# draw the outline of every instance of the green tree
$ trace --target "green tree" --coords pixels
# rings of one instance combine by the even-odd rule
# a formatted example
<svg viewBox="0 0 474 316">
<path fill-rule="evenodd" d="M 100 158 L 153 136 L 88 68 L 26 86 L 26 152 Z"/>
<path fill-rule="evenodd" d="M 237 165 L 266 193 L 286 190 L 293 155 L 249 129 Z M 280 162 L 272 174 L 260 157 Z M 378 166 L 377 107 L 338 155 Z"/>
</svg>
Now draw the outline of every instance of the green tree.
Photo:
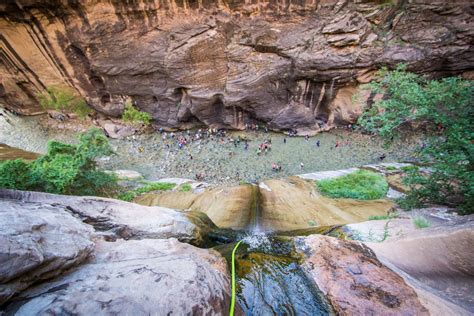
<svg viewBox="0 0 474 316">
<path fill-rule="evenodd" d="M 399 135 L 402 130 L 416 126 L 419 130 L 423 130 L 426 137 L 424 143 L 418 151 L 420 162 L 429 165 L 431 172 L 425 174 L 419 169 L 410 170 L 404 180 L 411 190 L 405 202 L 420 204 L 428 202 L 440 203 L 459 207 L 461 213 L 474 213 L 474 106 L 473 102 L 474 86 L 473 82 L 456 77 L 451 77 L 438 80 L 430 80 L 422 76 L 406 71 L 406 66 L 402 65 L 391 71 L 383 68 L 379 73 L 379 79 L 368 85 L 373 93 L 383 94 L 383 98 L 368 107 L 359 120 L 359 124 L 366 130 L 380 135 L 388 140 Z"/>
<path fill-rule="evenodd" d="M 97 165 L 96 158 L 112 153 L 109 143 L 102 131 L 98 129 L 92 129 L 80 135 L 78 145 L 67 145 L 53 140 L 48 143 L 47 153 L 29 164 L 21 160 L 7 161 L 0 164 L 0 187 L 27 190 L 31 190 L 63 194 L 112 196 L 117 189 L 117 182 L 116 177 L 100 170 Z"/>
</svg>

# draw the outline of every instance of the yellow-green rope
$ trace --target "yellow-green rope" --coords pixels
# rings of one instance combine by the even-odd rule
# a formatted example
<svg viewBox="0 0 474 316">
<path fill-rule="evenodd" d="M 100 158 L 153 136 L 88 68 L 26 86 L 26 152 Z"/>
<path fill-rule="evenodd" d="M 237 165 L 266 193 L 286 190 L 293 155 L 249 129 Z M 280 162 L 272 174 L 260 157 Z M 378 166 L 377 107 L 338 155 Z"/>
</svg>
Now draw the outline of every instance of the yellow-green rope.
<svg viewBox="0 0 474 316">
<path fill-rule="evenodd" d="M 232 252 L 232 268 L 231 266 L 232 271 L 231 290 L 231 304 L 229 314 L 230 316 L 234 316 L 235 302 L 235 257 L 235 253 L 242 240 L 240 240 L 235 246 Z"/>
</svg>

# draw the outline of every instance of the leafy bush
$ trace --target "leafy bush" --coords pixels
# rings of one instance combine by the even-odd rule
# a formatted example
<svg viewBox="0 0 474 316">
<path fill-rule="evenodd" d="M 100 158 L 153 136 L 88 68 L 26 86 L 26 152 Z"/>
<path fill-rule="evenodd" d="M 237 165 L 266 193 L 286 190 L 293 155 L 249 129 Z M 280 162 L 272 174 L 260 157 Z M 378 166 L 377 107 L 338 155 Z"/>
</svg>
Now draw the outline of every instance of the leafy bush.
<svg viewBox="0 0 474 316">
<path fill-rule="evenodd" d="M 403 182 L 411 188 L 407 196 L 411 204 L 417 200 L 419 205 L 428 202 L 445 204 L 452 206 L 459 206 L 460 213 L 474 213 L 474 141 L 474 82 L 455 77 L 446 78 L 439 80 L 429 80 L 416 74 L 407 72 L 404 66 L 399 66 L 396 70 L 392 71 L 383 70 L 379 72 L 380 80 L 369 85 L 373 93 L 379 93 L 385 95 L 382 99 L 374 103 L 359 119 L 359 124 L 368 131 L 379 134 L 389 140 L 400 134 L 401 129 L 413 126 L 423 127 L 427 139 L 418 151 L 420 162 L 430 165 L 431 173 L 425 174 L 416 169 L 409 170 L 403 169 L 408 172 Z"/>
<path fill-rule="evenodd" d="M 370 216 L 369 215 L 368 220 L 384 220 L 396 218 L 398 217 L 398 214 L 396 213 L 389 213 L 391 214 L 383 215 L 378 215 Z"/>
<path fill-rule="evenodd" d="M 86 101 L 75 93 L 72 89 L 66 88 L 52 87 L 48 87 L 46 93 L 41 94 L 37 95 L 41 106 L 45 109 L 50 109 L 63 112 L 74 112 L 79 116 L 83 118 L 87 116 L 91 111 L 91 110 L 87 105 Z"/>
<path fill-rule="evenodd" d="M 20 159 L 14 160 L 8 160 L 0 163 L 0 188 L 14 189 L 25 190 L 28 188 L 30 180 L 29 173 L 30 175 L 30 165 L 26 162 Z"/>
<path fill-rule="evenodd" d="M 19 160 L 8 161 L 0 163 L 0 187 L 14 189 L 38 191 L 61 194 L 90 195 L 111 196 L 117 190 L 116 177 L 97 169 L 96 158 L 112 153 L 107 139 L 99 129 L 92 129 L 80 135 L 78 145 L 69 145 L 54 141 L 48 143 L 47 153 L 30 163 Z"/>
<path fill-rule="evenodd" d="M 181 185 L 179 189 L 180 192 L 187 192 L 191 190 L 192 188 L 190 184 L 189 183 L 185 183 Z"/>
<path fill-rule="evenodd" d="M 431 225 L 427 219 L 421 216 L 416 216 L 418 217 L 413 218 L 413 223 L 416 228 L 419 229 L 430 227 Z"/>
<path fill-rule="evenodd" d="M 129 191 L 119 194 L 118 199 L 120 199 L 126 201 L 131 201 L 136 197 L 141 194 L 147 193 L 153 191 L 167 191 L 171 190 L 176 186 L 174 183 L 158 182 L 153 182 L 155 183 L 151 183 L 144 186 L 131 191 Z"/>
<path fill-rule="evenodd" d="M 332 179 L 321 180 L 316 182 L 319 190 L 324 194 L 334 198 L 349 198 L 365 200 L 379 199 L 385 197 L 388 190 L 388 184 L 384 177 L 376 173 L 365 170 L 359 170 L 359 171 L 343 176 Z"/>
<path fill-rule="evenodd" d="M 140 124 L 149 125 L 152 119 L 150 114 L 149 113 L 137 110 L 130 102 L 125 103 L 125 107 L 124 111 L 122 115 L 122 120 L 130 122 L 136 124 Z"/>
</svg>

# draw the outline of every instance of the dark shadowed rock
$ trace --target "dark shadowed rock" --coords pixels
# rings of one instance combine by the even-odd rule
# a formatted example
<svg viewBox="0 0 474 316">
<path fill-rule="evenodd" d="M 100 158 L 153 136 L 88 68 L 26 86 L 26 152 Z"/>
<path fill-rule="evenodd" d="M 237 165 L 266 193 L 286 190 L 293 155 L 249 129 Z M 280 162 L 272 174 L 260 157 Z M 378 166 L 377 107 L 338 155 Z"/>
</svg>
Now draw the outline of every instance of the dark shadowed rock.
<svg viewBox="0 0 474 316">
<path fill-rule="evenodd" d="M 299 251 L 303 253 L 304 257 L 302 266 L 305 270 L 327 297 L 337 313 L 341 315 L 430 315 L 420 302 L 415 291 L 404 282 L 403 278 L 384 266 L 370 249 L 359 242 L 347 241 L 331 237 L 318 235 L 312 235 L 305 238 L 299 239 L 297 243 Z"/>
<path fill-rule="evenodd" d="M 40 203 L 24 202 L 0 199 L 0 306 L 14 295 L 34 283 L 57 276 L 66 270 L 83 262 L 93 250 L 94 245 L 90 238 L 93 232 L 92 227 L 83 223 L 68 212 L 65 206 Z"/>
</svg>

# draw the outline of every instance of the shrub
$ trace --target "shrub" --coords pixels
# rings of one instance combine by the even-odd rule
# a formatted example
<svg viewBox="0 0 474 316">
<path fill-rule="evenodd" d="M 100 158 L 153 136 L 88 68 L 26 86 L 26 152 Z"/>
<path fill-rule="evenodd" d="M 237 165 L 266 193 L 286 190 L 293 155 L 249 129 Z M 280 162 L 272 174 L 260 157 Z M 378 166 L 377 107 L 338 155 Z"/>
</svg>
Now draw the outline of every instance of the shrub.
<svg viewBox="0 0 474 316">
<path fill-rule="evenodd" d="M 0 162 L 0 188 L 14 189 L 25 190 L 29 187 L 30 177 L 30 164 L 20 159 L 11 160 Z"/>
<path fill-rule="evenodd" d="M 190 184 L 189 183 L 185 183 L 181 185 L 179 189 L 180 192 L 187 192 L 191 190 L 192 188 Z"/>
<path fill-rule="evenodd" d="M 396 213 L 389 213 L 391 214 L 383 215 L 376 215 L 370 216 L 369 215 L 368 220 L 385 220 L 390 219 L 397 218 L 398 214 Z"/>
<path fill-rule="evenodd" d="M 421 216 L 416 216 L 418 217 L 413 218 L 413 222 L 414 226 L 418 229 L 426 228 L 431 226 L 428 220 L 425 218 Z"/>
<path fill-rule="evenodd" d="M 48 143 L 47 153 L 29 164 L 20 160 L 7 161 L 0 164 L 0 187 L 14 189 L 38 191 L 61 194 L 90 195 L 111 196 L 117 189 L 116 176 L 108 174 L 98 169 L 95 158 L 112 153 L 107 139 L 100 129 L 92 129 L 80 135 L 78 145 L 69 145 L 54 141 Z"/>
<path fill-rule="evenodd" d="M 152 119 L 150 114 L 149 113 L 137 110 L 131 103 L 132 102 L 126 102 L 124 111 L 122 115 L 122 119 L 125 121 L 130 122 L 134 124 L 140 124 L 149 125 Z"/>
<path fill-rule="evenodd" d="M 87 116 L 91 111 L 86 102 L 83 98 L 77 95 L 72 89 L 68 88 L 52 87 L 48 87 L 46 93 L 41 94 L 37 95 L 41 106 L 45 109 L 50 109 L 63 112 L 74 112 L 79 116 L 83 118 Z"/>
<path fill-rule="evenodd" d="M 414 166 L 410 165 L 411 166 L 405 166 L 401 167 L 401 170 L 404 172 L 416 172 L 420 169 L 419 168 L 418 166 Z"/>
<path fill-rule="evenodd" d="M 388 184 L 384 177 L 376 173 L 365 170 L 359 170 L 359 171 L 343 176 L 332 179 L 329 179 L 317 181 L 317 187 L 322 193 L 333 198 L 350 198 L 364 200 L 368 200 L 384 198 L 388 190 Z"/>
<path fill-rule="evenodd" d="M 155 182 L 153 183 L 147 184 L 137 189 L 125 192 L 118 195 L 118 199 L 120 199 L 126 201 L 131 201 L 136 197 L 141 194 L 147 193 L 153 191 L 167 191 L 172 190 L 176 185 L 173 183 L 159 182 Z"/>
<path fill-rule="evenodd" d="M 455 77 L 446 78 L 439 80 L 429 80 L 416 74 L 407 72 L 403 64 L 394 71 L 383 70 L 379 72 L 380 80 L 369 85 L 373 93 L 384 94 L 383 98 L 367 109 L 359 119 L 359 124 L 365 129 L 370 132 L 376 133 L 389 140 L 400 134 L 401 130 L 414 126 L 423 127 L 426 139 L 418 152 L 420 162 L 430 165 L 431 174 L 422 174 L 418 169 L 409 170 L 404 182 L 411 187 L 407 197 L 412 205 L 415 200 L 421 204 L 429 202 L 438 203 L 459 207 L 460 214 L 474 213 L 474 142 L 474 82 Z"/>
</svg>

